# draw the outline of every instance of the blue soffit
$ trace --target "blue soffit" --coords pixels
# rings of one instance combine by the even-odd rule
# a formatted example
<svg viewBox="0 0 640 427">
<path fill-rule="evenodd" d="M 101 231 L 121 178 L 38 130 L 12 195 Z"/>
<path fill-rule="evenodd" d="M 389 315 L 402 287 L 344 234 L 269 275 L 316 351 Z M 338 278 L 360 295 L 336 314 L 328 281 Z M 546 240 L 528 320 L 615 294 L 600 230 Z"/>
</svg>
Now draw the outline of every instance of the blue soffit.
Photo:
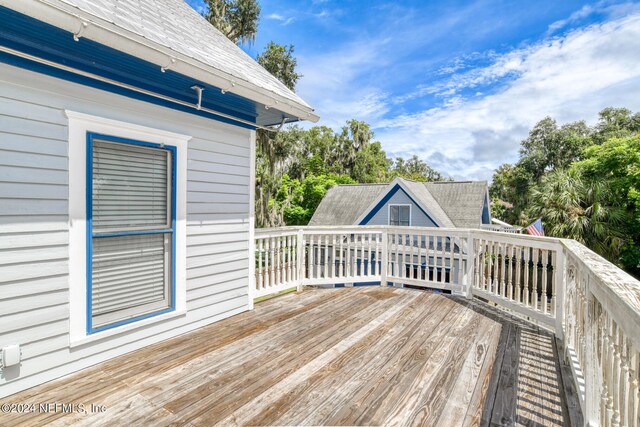
<svg viewBox="0 0 640 427">
<path fill-rule="evenodd" d="M 220 88 L 206 84 L 193 78 L 168 70 L 162 73 L 159 66 L 85 38 L 75 41 L 71 33 L 5 7 L 0 7 L 0 45 L 46 60 L 175 99 L 195 105 L 198 101 L 198 96 L 192 86 L 197 85 L 204 88 L 202 100 L 203 107 L 243 120 L 263 126 L 278 125 L 286 118 L 287 122 L 298 121 L 297 117 L 292 116 L 272 108 L 268 109 L 263 105 L 243 97 L 228 92 L 223 94 Z M 197 109 L 161 99 L 94 79 L 69 72 L 0 51 L 0 61 L 12 65 L 137 99 L 178 110 L 249 128 L 253 127 Z"/>
</svg>

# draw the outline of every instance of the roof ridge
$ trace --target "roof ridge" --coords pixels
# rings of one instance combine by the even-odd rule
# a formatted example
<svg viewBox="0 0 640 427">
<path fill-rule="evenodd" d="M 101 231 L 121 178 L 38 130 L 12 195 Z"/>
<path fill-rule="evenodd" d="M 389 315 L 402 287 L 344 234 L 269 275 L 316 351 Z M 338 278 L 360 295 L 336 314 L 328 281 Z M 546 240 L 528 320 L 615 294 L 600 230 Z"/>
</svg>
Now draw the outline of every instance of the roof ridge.
<svg viewBox="0 0 640 427">
<path fill-rule="evenodd" d="M 338 187 L 355 186 L 387 186 L 390 184 L 388 183 L 357 183 L 353 184 L 338 184 L 332 188 Z"/>
<path fill-rule="evenodd" d="M 488 181 L 484 180 L 463 180 L 461 181 L 428 181 L 423 183 L 426 184 L 453 184 L 472 183 L 485 183 Z"/>
</svg>

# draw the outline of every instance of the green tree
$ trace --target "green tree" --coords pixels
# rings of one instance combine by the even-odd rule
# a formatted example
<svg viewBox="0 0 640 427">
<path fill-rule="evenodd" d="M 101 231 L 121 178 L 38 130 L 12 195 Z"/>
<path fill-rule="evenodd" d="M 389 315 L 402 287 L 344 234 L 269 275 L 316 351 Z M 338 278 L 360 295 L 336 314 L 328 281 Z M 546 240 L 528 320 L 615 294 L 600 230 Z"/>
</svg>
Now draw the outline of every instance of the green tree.
<svg viewBox="0 0 640 427">
<path fill-rule="evenodd" d="M 612 138 L 622 138 L 631 136 L 640 133 L 640 113 L 633 114 L 629 109 L 609 107 L 602 110 L 599 114 L 599 121 L 595 127 L 594 140 L 595 144 L 601 144 Z"/>
<path fill-rule="evenodd" d="M 400 177 L 417 181 L 425 182 L 440 181 L 448 180 L 444 175 L 432 168 L 416 155 L 414 155 L 406 161 L 401 157 L 395 158 L 391 172 L 392 177 Z"/>
<path fill-rule="evenodd" d="M 257 62 L 265 68 L 270 73 L 287 86 L 290 90 L 294 91 L 298 80 L 302 75 L 296 72 L 297 60 L 293 55 L 294 49 L 293 45 L 284 46 L 273 42 L 269 42 L 262 53 L 258 55 Z"/>
<path fill-rule="evenodd" d="M 539 186 L 533 189 L 531 195 L 531 205 L 528 210 L 529 218 L 541 217 L 545 228 L 545 233 L 550 236 L 574 239 L 584 244 L 598 253 L 615 262 L 617 261 L 623 241 L 617 227 L 625 220 L 625 210 L 611 204 L 612 196 L 611 188 L 606 181 L 589 179 L 584 176 L 578 168 L 572 168 L 568 170 L 556 170 L 546 175 L 542 180 Z"/>
<path fill-rule="evenodd" d="M 532 176 L 533 182 L 538 182 L 546 172 L 558 168 L 562 168 L 577 160 L 585 147 L 592 144 L 591 131 L 584 121 L 580 121 L 563 125 L 559 127 L 554 119 L 546 117 L 534 126 L 525 140 L 521 144 L 519 164 Z"/>
<path fill-rule="evenodd" d="M 205 18 L 228 38 L 235 43 L 255 42 L 261 10 L 257 0 L 206 0 L 207 10 L 204 14 Z"/>
<path fill-rule="evenodd" d="M 347 176 L 331 174 L 316 175 L 311 175 L 302 180 L 291 179 L 286 173 L 282 178 L 280 187 L 272 204 L 282 211 L 284 219 L 287 225 L 306 225 L 309 221 L 323 198 L 331 187 L 341 184 L 347 184 L 356 183 L 351 178 Z"/>
<path fill-rule="evenodd" d="M 360 151 L 366 148 L 373 138 L 374 134 L 369 125 L 364 122 L 353 119 L 348 121 L 346 125 L 342 127 L 341 133 L 338 138 L 338 146 L 337 155 L 335 160 L 343 167 L 341 173 L 354 177 L 353 172 L 357 156 Z"/>
<path fill-rule="evenodd" d="M 586 150 L 584 160 L 574 165 L 589 180 L 606 183 L 611 190 L 610 203 L 614 204 L 625 210 L 626 214 L 625 220 L 615 225 L 620 235 L 625 239 L 620 251 L 620 262 L 628 272 L 640 277 L 640 135 L 623 138 L 612 138 L 600 145 L 591 147 Z"/>
<path fill-rule="evenodd" d="M 359 183 L 379 183 L 389 181 L 389 166 L 391 162 L 387 157 L 385 152 L 382 148 L 380 142 L 376 141 L 367 145 L 365 148 L 357 152 L 353 168 L 353 174 L 352 178 Z"/>
</svg>

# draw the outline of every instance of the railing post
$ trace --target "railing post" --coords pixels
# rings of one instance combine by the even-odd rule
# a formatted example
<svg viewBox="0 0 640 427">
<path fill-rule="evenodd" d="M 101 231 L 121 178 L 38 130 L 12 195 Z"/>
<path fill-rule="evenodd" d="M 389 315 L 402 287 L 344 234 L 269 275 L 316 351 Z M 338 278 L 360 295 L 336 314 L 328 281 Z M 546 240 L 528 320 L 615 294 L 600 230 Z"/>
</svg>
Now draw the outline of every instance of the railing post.
<svg viewBox="0 0 640 427">
<path fill-rule="evenodd" d="M 256 241 L 255 230 L 253 221 L 250 221 L 249 242 L 248 254 L 249 256 L 249 279 L 248 302 L 248 309 L 253 310 L 254 306 L 254 302 L 255 294 L 257 290 L 256 269 Z"/>
<path fill-rule="evenodd" d="M 388 232 L 385 226 L 382 231 L 381 240 L 382 238 L 381 259 L 380 261 L 381 265 L 381 286 L 387 286 L 388 266 L 389 262 L 388 261 Z"/>
<path fill-rule="evenodd" d="M 470 299 L 473 297 L 473 286 L 475 278 L 475 245 L 474 238 L 471 232 L 467 232 L 467 258 L 466 275 L 465 279 L 466 283 L 466 297 Z"/>
<path fill-rule="evenodd" d="M 298 229 L 296 242 L 297 244 L 296 277 L 297 275 L 297 290 L 298 292 L 302 291 L 303 287 L 304 271 L 304 258 L 305 260 L 304 251 L 305 247 L 303 227 Z"/>
<path fill-rule="evenodd" d="M 555 337 L 563 341 L 564 337 L 564 303 L 567 278 L 568 280 L 564 250 L 561 246 L 556 252 L 556 265 L 553 266 L 554 272 L 556 301 L 555 314 Z"/>
</svg>

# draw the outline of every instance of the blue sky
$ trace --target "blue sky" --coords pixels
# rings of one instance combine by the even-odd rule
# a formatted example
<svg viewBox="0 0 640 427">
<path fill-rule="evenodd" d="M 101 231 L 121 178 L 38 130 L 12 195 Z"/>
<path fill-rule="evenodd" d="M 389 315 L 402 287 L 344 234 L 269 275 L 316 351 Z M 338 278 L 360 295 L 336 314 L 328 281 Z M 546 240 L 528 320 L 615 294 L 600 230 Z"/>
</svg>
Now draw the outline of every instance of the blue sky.
<svg viewBox="0 0 640 427">
<path fill-rule="evenodd" d="M 293 45 L 302 77 L 296 90 L 322 116 L 319 123 L 337 129 L 352 118 L 369 122 L 388 155 L 409 157 L 415 154 L 437 169 L 458 179 L 488 179 L 499 164 L 517 161 L 519 144 L 531 126 L 548 114 L 562 122 L 584 119 L 594 124 L 599 110 L 607 106 L 623 106 L 640 112 L 640 2 L 598 1 L 400 1 L 396 2 L 319 0 L 261 0 L 262 13 L 256 44 L 242 47 L 254 58 L 269 41 Z M 203 8 L 202 0 L 187 0 L 197 11 Z"/>
</svg>

